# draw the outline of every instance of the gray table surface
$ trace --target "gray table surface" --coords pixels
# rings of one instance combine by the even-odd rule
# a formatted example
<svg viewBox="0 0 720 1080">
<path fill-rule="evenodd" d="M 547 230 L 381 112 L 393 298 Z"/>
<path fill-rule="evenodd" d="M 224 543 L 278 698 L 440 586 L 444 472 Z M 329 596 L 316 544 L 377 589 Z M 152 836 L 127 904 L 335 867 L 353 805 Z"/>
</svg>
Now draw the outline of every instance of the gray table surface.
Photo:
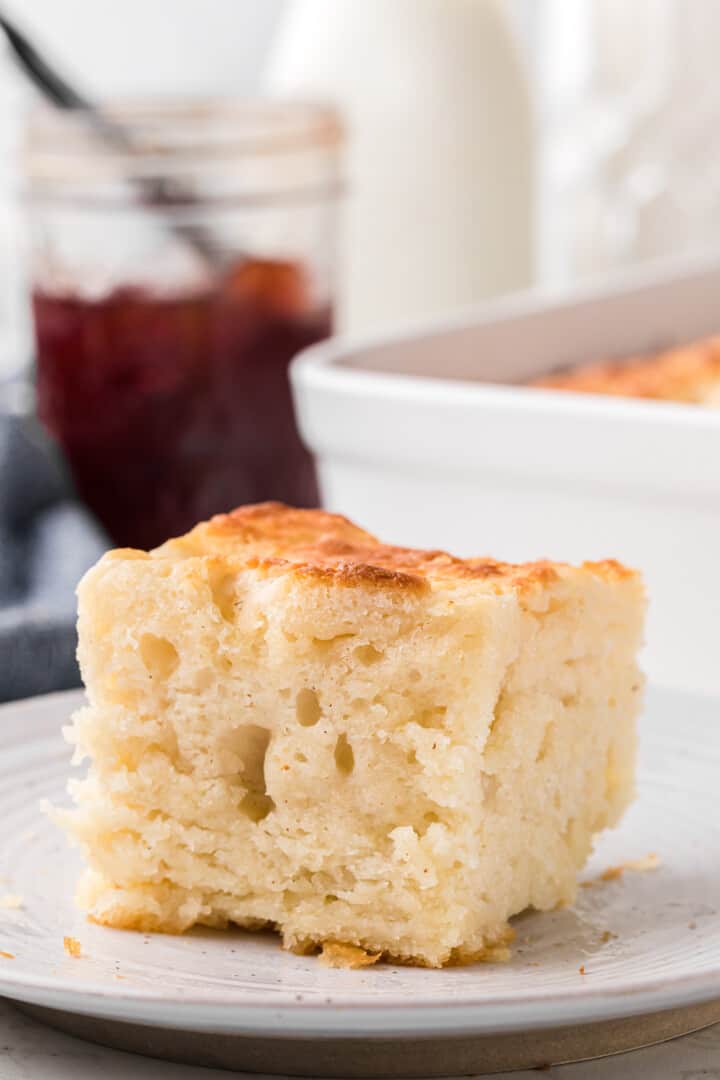
<svg viewBox="0 0 720 1080">
<path fill-rule="evenodd" d="M 224 1077 L 246 1075 L 160 1062 L 99 1047 L 56 1032 L 24 1016 L 6 1001 L 0 1000 L 0 1080 L 144 1080 L 220 1080 Z M 555 1067 L 541 1073 L 537 1071 L 502 1074 L 521 1080 L 535 1080 L 540 1075 L 561 1080 L 700 1080 L 720 1080 L 720 1024 L 703 1031 L 654 1047 L 593 1062 Z"/>
</svg>

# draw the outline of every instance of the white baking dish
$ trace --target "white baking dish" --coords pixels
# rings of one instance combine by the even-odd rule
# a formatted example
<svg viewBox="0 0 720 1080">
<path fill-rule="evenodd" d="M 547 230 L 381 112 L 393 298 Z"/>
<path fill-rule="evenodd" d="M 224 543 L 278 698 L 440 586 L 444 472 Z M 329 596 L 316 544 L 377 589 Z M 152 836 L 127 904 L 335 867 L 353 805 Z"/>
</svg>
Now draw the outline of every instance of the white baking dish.
<svg viewBox="0 0 720 1080">
<path fill-rule="evenodd" d="M 317 457 L 325 506 L 346 514 L 389 541 L 514 560 L 542 557 L 573 561 L 614 557 L 644 569 L 651 600 L 645 666 L 655 683 L 717 693 L 720 689 L 720 409 L 554 392 L 507 385 L 563 364 L 632 354 L 720 331 L 720 263 L 657 267 L 615 283 L 613 287 L 580 294 L 558 303 L 530 295 L 504 301 L 453 323 L 363 342 L 335 339 L 307 351 L 293 364 L 292 381 L 302 434 Z"/>
</svg>

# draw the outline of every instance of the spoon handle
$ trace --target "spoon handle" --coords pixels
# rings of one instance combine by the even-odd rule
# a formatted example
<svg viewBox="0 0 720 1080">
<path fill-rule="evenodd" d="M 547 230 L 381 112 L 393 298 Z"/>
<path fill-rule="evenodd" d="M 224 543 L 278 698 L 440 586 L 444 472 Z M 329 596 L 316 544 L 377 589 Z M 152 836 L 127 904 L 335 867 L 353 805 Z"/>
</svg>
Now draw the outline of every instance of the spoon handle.
<svg viewBox="0 0 720 1080">
<path fill-rule="evenodd" d="M 132 137 L 122 125 L 110 119 L 88 99 L 71 86 L 18 28 L 12 21 L 0 12 L 0 25 L 18 63 L 34 86 L 41 91 L 44 97 L 60 109 L 77 111 L 106 141 L 123 150 L 132 151 L 134 147 Z M 140 177 L 132 180 L 143 204 L 154 208 L 182 200 L 185 205 L 196 202 L 190 192 L 175 183 L 169 183 L 164 177 L 148 178 Z M 219 255 L 211 238 L 201 226 L 171 222 L 168 227 L 187 247 L 191 247 L 209 264 L 217 263 Z"/>
<path fill-rule="evenodd" d="M 17 59 L 31 80 L 42 92 L 50 100 L 59 108 L 88 110 L 92 108 L 90 102 L 69 85 L 56 69 L 37 50 L 24 34 L 4 15 L 0 12 L 0 24 Z"/>
</svg>

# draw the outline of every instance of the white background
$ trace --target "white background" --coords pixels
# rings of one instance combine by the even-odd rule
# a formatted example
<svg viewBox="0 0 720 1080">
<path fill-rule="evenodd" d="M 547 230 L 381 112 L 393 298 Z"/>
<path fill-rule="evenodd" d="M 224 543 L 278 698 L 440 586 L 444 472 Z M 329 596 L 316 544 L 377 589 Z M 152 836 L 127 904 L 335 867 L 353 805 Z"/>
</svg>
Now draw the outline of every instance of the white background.
<svg viewBox="0 0 720 1080">
<path fill-rule="evenodd" d="M 243 91 L 250 89 L 264 59 L 265 50 L 284 0 L 11 0 L 2 6 L 62 64 L 63 69 L 90 93 L 99 96 L 128 93 Z"/>
</svg>

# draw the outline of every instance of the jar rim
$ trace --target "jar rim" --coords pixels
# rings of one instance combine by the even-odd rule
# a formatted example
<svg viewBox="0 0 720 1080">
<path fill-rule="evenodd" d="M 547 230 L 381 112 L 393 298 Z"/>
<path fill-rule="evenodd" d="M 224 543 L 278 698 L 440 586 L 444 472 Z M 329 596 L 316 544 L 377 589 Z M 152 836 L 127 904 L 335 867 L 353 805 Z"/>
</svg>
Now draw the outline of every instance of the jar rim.
<svg viewBox="0 0 720 1080">
<path fill-rule="evenodd" d="M 252 205 L 291 198 L 325 198 L 337 193 L 341 183 L 343 128 L 338 112 L 331 105 L 301 100 L 267 99 L 214 98 L 160 98 L 110 102 L 98 116 L 81 110 L 65 113 L 44 104 L 29 111 L 22 154 L 23 176 L 20 189 L 28 202 L 59 202 L 103 206 L 128 204 L 127 182 L 139 183 L 147 190 L 161 190 L 164 207 L 196 206 L 198 201 Z"/>
<path fill-rule="evenodd" d="M 335 147 L 343 141 L 344 129 L 338 112 L 331 104 L 309 100 L 261 99 L 218 96 L 210 97 L 169 97 L 114 99 L 102 105 L 98 112 L 111 129 L 115 124 L 129 133 L 128 145 L 124 146 L 101 134 L 96 115 L 85 110 L 60 111 L 45 103 L 31 107 L 28 116 L 26 150 L 27 154 L 79 159 L 110 156 L 117 163 L 121 157 L 137 162 L 141 159 L 163 160 L 190 157 L 199 153 L 216 157 L 244 155 L 252 156 Z"/>
</svg>

